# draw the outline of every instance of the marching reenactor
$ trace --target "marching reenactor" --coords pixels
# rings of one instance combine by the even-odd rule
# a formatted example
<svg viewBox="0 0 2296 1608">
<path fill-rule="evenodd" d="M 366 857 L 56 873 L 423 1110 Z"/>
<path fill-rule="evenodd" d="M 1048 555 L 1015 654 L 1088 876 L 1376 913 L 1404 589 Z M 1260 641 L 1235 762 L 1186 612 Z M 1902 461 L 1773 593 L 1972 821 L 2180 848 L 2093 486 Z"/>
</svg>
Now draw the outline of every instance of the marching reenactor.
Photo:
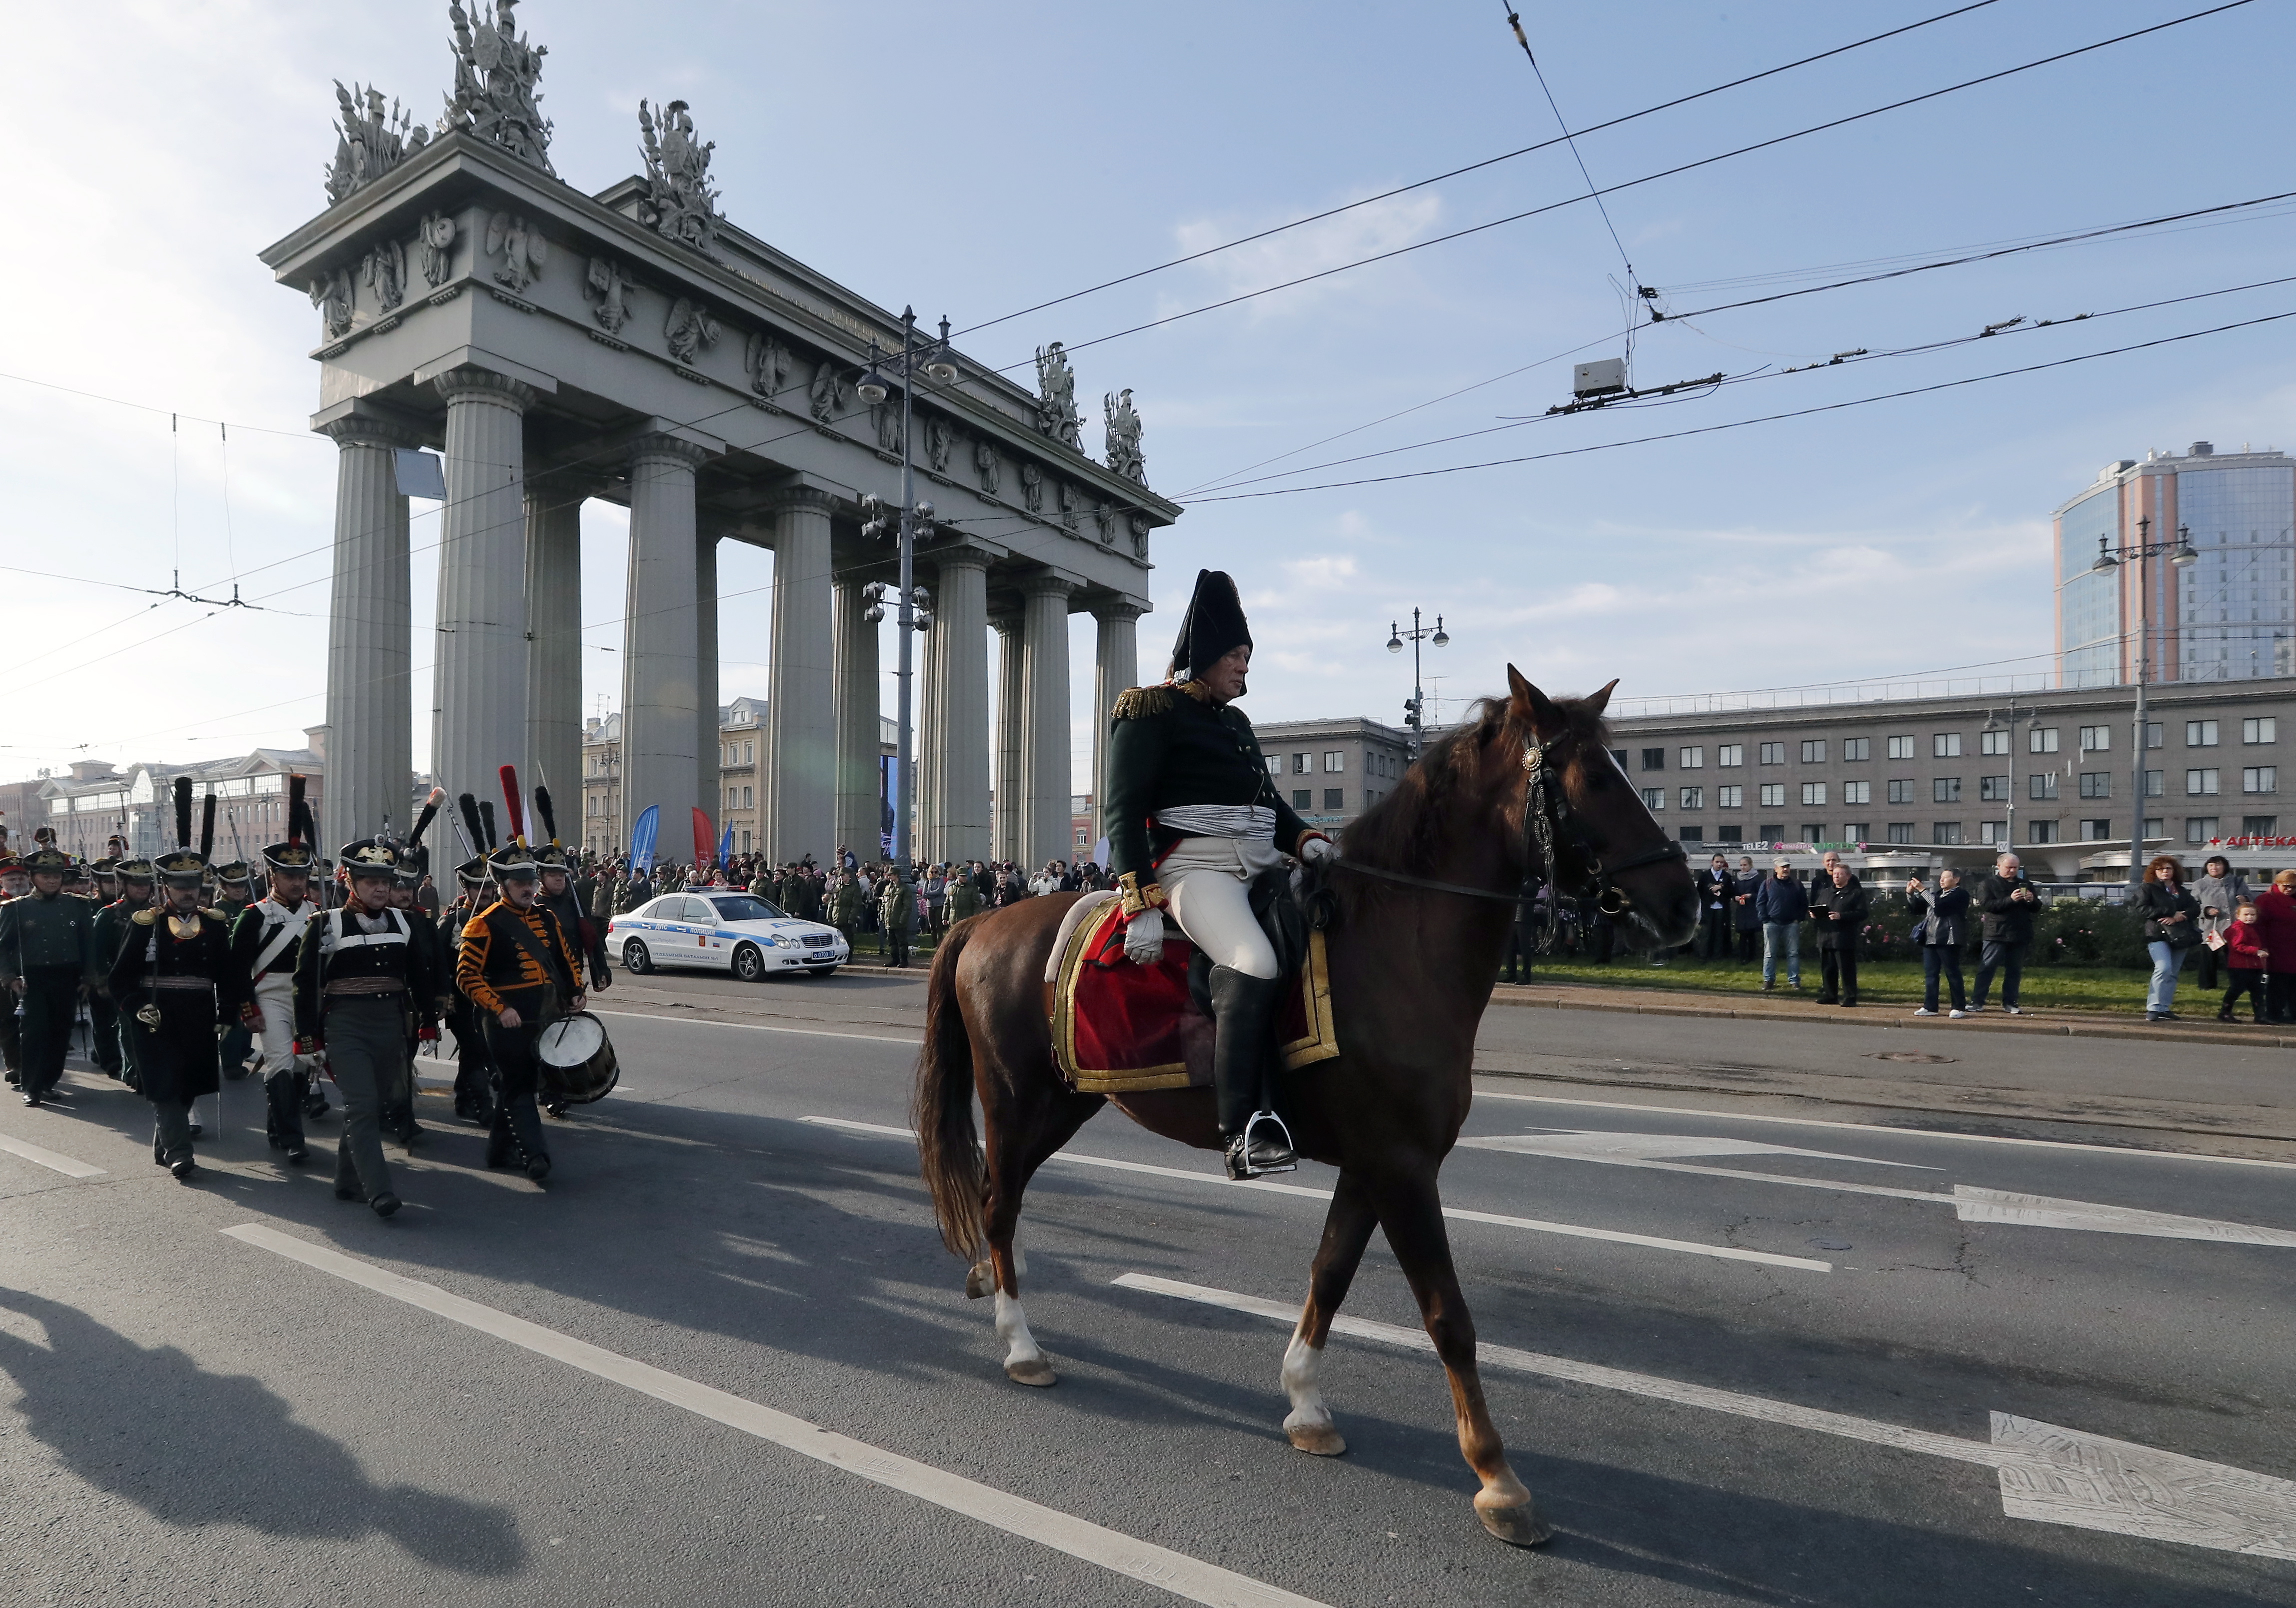
<svg viewBox="0 0 2296 1608">
<path fill-rule="evenodd" d="M 392 907 L 398 858 L 395 848 L 370 838 L 344 846 L 339 857 L 348 896 L 341 907 L 316 915 L 305 927 L 296 962 L 294 985 L 299 1051 L 324 1058 L 344 1098 L 344 1131 L 339 1142 L 334 1186 L 338 1199 L 363 1199 L 381 1218 L 400 1209 L 381 1146 L 381 1114 L 411 1079 L 407 1020 L 436 989 L 426 970 L 428 949 L 418 948 L 409 917 Z"/>
<path fill-rule="evenodd" d="M 573 877 L 573 869 L 558 837 L 551 794 L 545 785 L 533 790 L 538 820 L 550 842 L 534 850 L 534 857 L 541 871 L 539 902 L 548 907 L 557 919 L 571 951 L 586 964 L 591 990 L 603 992 L 611 987 L 611 969 L 603 923 L 594 923 L 587 914 Z"/>
<path fill-rule="evenodd" d="M 216 892 L 215 907 L 221 912 L 228 928 L 234 931 L 241 914 L 250 906 L 253 898 L 250 868 L 244 860 L 235 860 L 213 868 Z M 235 1080 L 247 1076 L 249 1057 L 252 1047 L 252 1030 L 244 1021 L 233 1021 L 225 1029 L 220 1053 L 222 1073 L 226 1079 Z"/>
<path fill-rule="evenodd" d="M 31 892 L 0 906 L 0 981 L 22 1009 L 18 1082 L 25 1105 L 38 1106 L 49 1096 L 63 1071 L 78 1000 L 96 981 L 94 913 L 86 902 L 63 892 L 71 858 L 58 849 L 43 847 L 28 862 Z"/>
<path fill-rule="evenodd" d="M 234 964 L 250 993 L 240 1021 L 259 1036 L 266 1107 L 266 1133 L 270 1146 L 298 1164 L 308 1157 L 304 1120 L 313 1080 L 311 1065 L 298 1051 L 293 972 L 304 928 L 318 909 L 308 895 L 315 852 L 309 835 L 313 825 L 304 794 L 304 777 L 290 775 L 289 837 L 261 850 L 267 874 L 266 897 L 246 907 L 232 926 Z"/>
<path fill-rule="evenodd" d="M 247 989 L 230 953 L 230 939 L 219 912 L 201 907 L 200 896 L 212 840 L 213 795 L 209 795 L 202 847 L 190 847 L 191 778 L 178 776 L 174 800 L 180 846 L 153 862 L 165 892 L 160 903 L 134 914 L 128 939 L 109 972 L 111 994 L 123 1011 L 143 1095 L 154 1105 L 154 1158 L 182 1182 L 196 1175 L 192 1143 L 198 1131 L 191 1118 L 194 1100 L 218 1092 L 217 1029 L 238 1016 Z"/>
<path fill-rule="evenodd" d="M 20 1038 L 18 1018 L 10 1000 L 0 1000 L 0 1065 L 4 1065 L 4 1079 L 11 1086 L 19 1084 L 20 1063 Z M 28 895 L 30 890 L 30 877 L 21 860 L 4 848 L 6 834 L 4 827 L 0 827 L 0 907 Z"/>
<path fill-rule="evenodd" d="M 119 860 L 114 869 L 119 896 L 96 911 L 94 928 L 97 983 L 90 999 L 90 1013 L 95 1042 L 92 1057 L 100 1071 L 136 1088 L 132 1063 L 127 1061 L 127 1037 L 108 981 L 110 971 L 132 931 L 135 913 L 151 907 L 153 898 L 154 870 L 149 858 L 131 857 Z"/>
<path fill-rule="evenodd" d="M 477 1010 L 456 989 L 448 994 L 446 1024 L 455 1037 L 457 1065 L 454 1097 L 455 1114 L 480 1126 L 489 1127 L 492 1120 L 491 1068 Z M 491 900 L 491 885 L 487 860 L 482 851 L 457 866 L 458 898 L 446 909 L 439 925 L 439 951 L 451 977 L 459 975 L 459 954 L 465 927 Z M 460 796 L 474 834 L 479 818 L 469 794 Z"/>
<path fill-rule="evenodd" d="M 515 1162 L 537 1183 L 547 1177 L 552 1166 L 537 1104 L 540 1072 L 535 1041 L 542 1029 L 565 1013 L 581 1011 L 585 1003 L 578 963 L 556 915 L 538 902 L 540 868 L 524 841 L 514 773 L 507 765 L 502 768 L 512 832 L 511 841 L 490 856 L 490 866 L 503 897 L 466 924 L 461 939 L 456 985 L 480 1013 L 494 1076 L 494 1107 L 486 1160 L 490 1168 Z"/>
<path fill-rule="evenodd" d="M 431 980 L 431 990 L 412 997 L 406 1019 L 406 1045 L 409 1071 L 398 1092 L 382 1106 L 381 1130 L 411 1150 L 422 1130 L 415 1120 L 414 1107 L 415 1090 L 413 1065 L 420 1043 L 438 1040 L 440 1011 L 438 992 L 447 986 L 440 964 L 438 927 L 417 910 L 417 896 L 427 873 L 427 852 L 420 841 L 436 816 L 444 791 L 434 787 L 406 844 L 396 846 L 392 907 L 406 915 L 419 957 L 422 974 Z"/>
</svg>

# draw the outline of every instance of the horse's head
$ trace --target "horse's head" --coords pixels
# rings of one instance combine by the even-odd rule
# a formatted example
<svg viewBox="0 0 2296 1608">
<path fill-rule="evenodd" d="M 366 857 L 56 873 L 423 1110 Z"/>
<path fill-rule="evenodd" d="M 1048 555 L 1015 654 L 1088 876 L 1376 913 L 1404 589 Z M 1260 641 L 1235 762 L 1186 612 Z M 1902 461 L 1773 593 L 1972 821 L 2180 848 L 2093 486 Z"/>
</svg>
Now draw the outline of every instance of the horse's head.
<svg viewBox="0 0 2296 1608">
<path fill-rule="evenodd" d="M 1513 818 L 1532 858 L 1542 857 L 1542 839 L 1551 843 L 1553 863 L 1545 873 L 1562 895 L 1596 898 L 1632 947 L 1662 948 L 1686 942 L 1696 931 L 1699 912 L 1695 886 L 1681 848 L 1653 818 L 1611 757 L 1603 716 L 1616 679 L 1587 698 L 1551 700 L 1509 665 L 1510 694 L 1495 739 L 1521 750 L 1522 763 Z"/>
</svg>

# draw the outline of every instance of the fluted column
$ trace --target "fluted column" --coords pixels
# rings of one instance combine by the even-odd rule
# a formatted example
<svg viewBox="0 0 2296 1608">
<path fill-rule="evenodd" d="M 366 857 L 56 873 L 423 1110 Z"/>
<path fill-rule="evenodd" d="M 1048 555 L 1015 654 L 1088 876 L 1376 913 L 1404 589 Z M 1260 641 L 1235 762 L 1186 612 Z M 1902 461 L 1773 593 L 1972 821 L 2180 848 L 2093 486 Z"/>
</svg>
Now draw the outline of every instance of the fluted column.
<svg viewBox="0 0 2296 1608">
<path fill-rule="evenodd" d="M 340 845 L 379 828 L 386 814 L 403 830 L 407 823 L 412 772 L 411 598 L 408 500 L 398 491 L 394 452 L 418 445 L 412 431 L 387 422 L 353 415 L 323 427 L 339 446 L 325 714 L 328 728 L 321 850 L 331 857 Z"/>
<path fill-rule="evenodd" d="M 695 472 L 705 450 L 677 438 L 654 433 L 634 443 L 630 457 L 630 529 L 623 662 L 621 785 L 623 841 L 645 808 L 658 806 L 657 854 L 662 861 L 688 862 L 692 856 L 691 811 L 697 802 L 699 707 Z"/>
<path fill-rule="evenodd" d="M 833 849 L 835 782 L 831 500 L 824 492 L 798 488 L 784 495 L 775 506 L 775 552 L 767 720 L 768 774 L 765 829 L 767 851 L 776 862 L 793 861 L 811 853 L 824 866 Z"/>
<path fill-rule="evenodd" d="M 988 857 L 990 846 L 989 792 L 991 750 L 988 717 L 987 573 L 988 555 L 970 548 L 937 554 L 932 665 L 933 681 L 929 692 L 931 716 L 922 731 L 922 769 L 931 777 L 931 810 L 924 817 L 923 842 L 925 857 L 938 862 Z"/>
<path fill-rule="evenodd" d="M 579 843 L 582 780 L 580 517 L 582 492 L 574 483 L 557 479 L 530 484 L 526 499 L 526 604 L 528 625 L 528 706 L 526 752 L 534 774 L 525 778 L 528 786 L 547 782 L 566 841 Z"/>
<path fill-rule="evenodd" d="M 709 813 L 718 837 L 722 838 L 726 817 L 718 678 L 719 636 L 717 533 L 697 530 L 695 557 L 696 794 L 696 802 Z"/>
<path fill-rule="evenodd" d="M 1016 861 L 1021 854 L 1021 785 L 1025 655 L 1021 617 L 1016 614 L 997 614 L 990 619 L 998 638 L 997 696 L 992 854 L 997 861 Z"/>
<path fill-rule="evenodd" d="M 1023 582 L 1023 677 L 1020 837 L 1023 866 L 1035 868 L 1055 857 L 1071 858 L 1070 686 L 1068 603 L 1074 583 L 1047 573 Z"/>
<path fill-rule="evenodd" d="M 1122 692 L 1137 684 L 1136 622 L 1144 611 L 1141 605 L 1125 599 L 1101 603 L 1093 610 L 1097 624 L 1095 694 L 1093 709 L 1093 808 L 1096 836 L 1107 835 L 1107 764 L 1112 709 Z"/>
<path fill-rule="evenodd" d="M 847 846 L 863 864 L 877 857 L 881 833 L 879 626 L 862 618 L 868 606 L 859 579 L 835 580 L 832 587 L 832 644 L 835 670 L 832 695 L 835 744 L 834 846 Z"/>
<path fill-rule="evenodd" d="M 468 791 L 485 798 L 498 795 L 496 769 L 504 763 L 525 764 L 529 669 L 525 611 L 526 523 L 522 422 L 536 392 L 526 383 L 487 370 L 467 366 L 453 370 L 432 381 L 447 403 L 445 471 L 430 769 L 450 795 Z"/>
<path fill-rule="evenodd" d="M 937 838 L 933 825 L 939 820 L 941 783 L 938 733 L 940 728 L 946 677 L 943 659 L 947 639 L 937 619 L 933 628 L 921 636 L 917 644 L 917 677 L 911 751 L 915 759 L 912 780 L 914 834 L 911 851 L 915 858 L 929 861 L 933 857 Z M 928 607 L 937 607 L 938 600 L 931 587 L 921 587 L 931 601 Z M 927 570 L 921 562 L 915 569 L 915 578 L 922 584 Z"/>
</svg>

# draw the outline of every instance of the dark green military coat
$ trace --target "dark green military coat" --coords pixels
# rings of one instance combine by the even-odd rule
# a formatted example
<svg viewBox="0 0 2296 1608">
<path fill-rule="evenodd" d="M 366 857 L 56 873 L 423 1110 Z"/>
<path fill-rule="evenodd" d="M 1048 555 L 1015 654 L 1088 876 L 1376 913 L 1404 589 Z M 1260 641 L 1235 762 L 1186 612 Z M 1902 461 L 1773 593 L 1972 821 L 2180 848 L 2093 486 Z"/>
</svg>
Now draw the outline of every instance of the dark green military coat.
<svg viewBox="0 0 2296 1608">
<path fill-rule="evenodd" d="M 1185 835 L 1153 825 L 1151 818 L 1160 810 L 1188 805 L 1260 805 L 1275 811 L 1276 846 L 1293 853 L 1308 829 L 1272 782 L 1249 719 L 1231 704 L 1217 706 L 1173 685 L 1129 689 L 1114 709 L 1108 766 L 1108 822 L 1111 868 L 1116 875 L 1133 874 L 1143 885 L 1154 881 L 1154 863 Z"/>
<path fill-rule="evenodd" d="M 94 933 L 96 912 L 88 901 L 65 893 L 47 898 L 35 892 L 0 905 L 0 982 L 25 975 L 29 968 L 72 965 L 85 981 L 94 982 L 98 974 Z"/>
</svg>

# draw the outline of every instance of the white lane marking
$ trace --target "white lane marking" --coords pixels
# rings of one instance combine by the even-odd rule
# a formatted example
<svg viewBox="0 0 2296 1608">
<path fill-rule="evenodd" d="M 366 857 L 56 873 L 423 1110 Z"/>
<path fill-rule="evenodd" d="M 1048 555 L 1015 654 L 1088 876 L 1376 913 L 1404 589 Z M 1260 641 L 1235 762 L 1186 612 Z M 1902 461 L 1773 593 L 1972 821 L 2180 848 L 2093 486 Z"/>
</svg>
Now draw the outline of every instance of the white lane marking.
<svg viewBox="0 0 2296 1608">
<path fill-rule="evenodd" d="M 1450 1218 L 1564 1236 L 1584 1238 L 1808 1271 L 1832 1273 L 1834 1265 L 1826 1261 L 1491 1213 L 1446 1206 L 1442 1214 Z M 1235 1182 L 1221 1175 L 1063 1152 L 1050 1157 L 1051 1161 L 1179 1180 L 1230 1189 L 1276 1194 L 1329 1202 L 1332 1191 L 1258 1179 Z M 914 1135 L 905 1128 L 808 1115 L 800 1120 L 816 1125 L 902 1138 L 914 1143 Z"/>
<path fill-rule="evenodd" d="M 1559 1158 L 1621 1167 L 1942 1203 L 1950 1203 L 1951 1196 L 1943 1191 L 1903 1188 L 1704 1166 L 1685 1162 L 1635 1160 L 1599 1154 L 1576 1154 Z M 1518 1152 L 1513 1144 L 1485 1140 L 1461 1139 L 1459 1148 L 1479 1148 L 1517 1153 L 1548 1154 L 1545 1152 Z"/>
<path fill-rule="evenodd" d="M 105 1175 L 106 1169 L 95 1167 L 29 1142 L 0 1134 L 0 1150 L 72 1177 L 85 1178 Z"/>
<path fill-rule="evenodd" d="M 810 1030 L 726 1021 L 706 1018 L 688 1018 L 649 1013 L 594 1010 L 590 1013 L 598 1015 L 668 1022 L 679 1025 L 695 1025 L 791 1035 L 894 1044 L 914 1049 L 922 1046 L 922 1038 L 908 1038 L 821 1030 Z"/>
<path fill-rule="evenodd" d="M 1988 1222 L 2181 1239 L 2276 1246 L 2296 1246 L 2296 1232 L 2183 1215 L 1956 1185 L 1952 1198 L 1960 1219 L 1967 1222 Z"/>
<path fill-rule="evenodd" d="M 1999 1413 L 1992 1414 L 1992 1440 L 1981 1441 L 1480 1341 L 1478 1362 L 1488 1366 L 1997 1469 L 2007 1516 L 2157 1538 L 2262 1556 L 2296 1559 L 2296 1482 Z M 1297 1325 L 1298 1306 L 1137 1273 L 1126 1273 L 1114 1284 Z M 1434 1346 L 1425 1332 L 1341 1315 L 1332 1319 L 1335 1332 L 1431 1353 Z"/>
<path fill-rule="evenodd" d="M 248 1224 L 219 1231 L 241 1241 L 744 1432 L 784 1448 L 1189 1600 L 1222 1608 L 1324 1608 L 1311 1600 L 813 1424 L 800 1417 L 692 1381 L 365 1261 L 259 1225 Z"/>
<path fill-rule="evenodd" d="M 1600 1161 L 1613 1159 L 1663 1161 L 1711 1156 L 1776 1154 L 1928 1170 L 1942 1170 L 1935 1167 L 1731 1138 L 1626 1131 L 1565 1130 L 1554 1132 L 1461 1139 L 1462 1145 L 1534 1154 Z"/>
<path fill-rule="evenodd" d="M 2104 1157 L 2135 1157 L 2296 1170 L 2296 1162 L 2105 1144 L 1915 1128 L 1880 1124 L 1788 1117 L 1704 1108 L 1688 1108 L 1541 1095 L 1477 1087 L 1474 1097 L 1642 1113 L 1678 1115 L 1929 1139 L 2077 1151 Z M 1504 1074 L 1476 1073 L 1485 1079 Z"/>
</svg>

